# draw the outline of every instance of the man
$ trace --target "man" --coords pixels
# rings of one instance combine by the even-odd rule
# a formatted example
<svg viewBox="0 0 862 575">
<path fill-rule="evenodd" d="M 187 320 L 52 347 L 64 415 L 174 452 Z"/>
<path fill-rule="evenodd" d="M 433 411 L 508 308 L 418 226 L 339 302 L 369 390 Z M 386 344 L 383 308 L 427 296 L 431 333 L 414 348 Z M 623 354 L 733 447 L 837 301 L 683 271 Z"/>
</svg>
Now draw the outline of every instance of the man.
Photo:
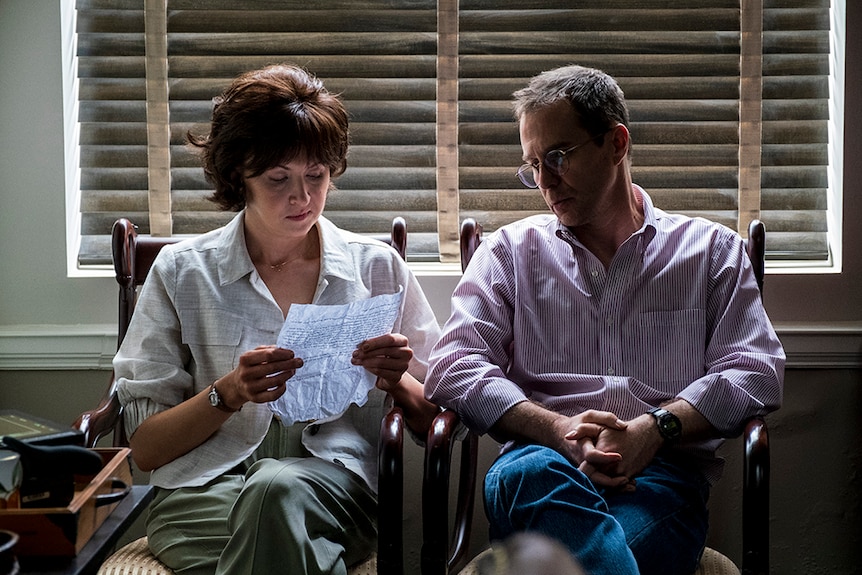
<svg viewBox="0 0 862 575">
<path fill-rule="evenodd" d="M 433 353 L 425 390 L 428 399 L 458 412 L 467 425 L 480 434 L 488 433 L 505 445 L 485 478 L 485 506 L 494 540 L 521 531 L 538 531 L 564 542 L 590 574 L 692 574 L 706 542 L 708 488 L 721 475 L 721 463 L 714 453 L 723 438 L 740 434 L 747 419 L 780 407 L 785 355 L 763 308 L 742 239 L 728 228 L 704 220 L 669 214 L 656 208 L 645 191 L 631 182 L 628 113 L 623 93 L 613 78 L 597 70 L 571 66 L 542 73 L 514 95 L 524 161 L 518 175 L 525 185 L 539 189 L 553 214 L 530 217 L 499 229 L 480 245 L 453 296 L 452 314 Z"/>
</svg>

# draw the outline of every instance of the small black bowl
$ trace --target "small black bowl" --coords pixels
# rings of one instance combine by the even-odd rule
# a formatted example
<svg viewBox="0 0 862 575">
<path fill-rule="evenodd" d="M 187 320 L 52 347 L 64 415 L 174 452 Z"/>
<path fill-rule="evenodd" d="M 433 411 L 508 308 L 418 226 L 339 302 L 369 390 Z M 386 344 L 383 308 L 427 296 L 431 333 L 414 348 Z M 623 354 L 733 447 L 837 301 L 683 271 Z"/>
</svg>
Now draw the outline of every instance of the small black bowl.
<svg viewBox="0 0 862 575">
<path fill-rule="evenodd" d="M 17 575 L 19 572 L 19 565 L 16 557 L 14 553 L 14 549 L 19 539 L 18 534 L 7 530 L 0 530 L 0 575 Z"/>
</svg>

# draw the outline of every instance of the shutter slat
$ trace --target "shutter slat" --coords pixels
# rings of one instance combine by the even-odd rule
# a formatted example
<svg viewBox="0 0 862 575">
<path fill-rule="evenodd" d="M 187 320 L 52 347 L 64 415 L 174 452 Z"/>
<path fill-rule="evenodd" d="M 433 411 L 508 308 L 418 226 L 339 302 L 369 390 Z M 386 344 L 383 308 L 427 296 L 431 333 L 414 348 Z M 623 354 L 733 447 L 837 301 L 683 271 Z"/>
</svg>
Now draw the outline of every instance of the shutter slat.
<svg viewBox="0 0 862 575">
<path fill-rule="evenodd" d="M 284 53 L 284 46 L 290 46 L 290 55 L 329 55 L 340 56 L 348 52 L 355 57 L 359 55 L 390 56 L 396 54 L 433 54 L 436 49 L 436 33 L 394 33 L 361 32 L 357 33 L 295 33 L 221 34 L 217 33 L 197 34 L 169 34 L 169 55 L 198 56 L 225 55 L 236 56 L 268 56 Z"/>
<path fill-rule="evenodd" d="M 514 30 L 523 30 L 557 32 L 561 30 L 598 31 L 659 31 L 666 34 L 668 30 L 710 31 L 715 30 L 739 30 L 739 8 L 647 9 L 617 11 L 612 19 L 608 17 L 608 8 L 598 9 L 546 9 L 524 10 L 461 10 L 461 32 L 508 32 Z"/>
<path fill-rule="evenodd" d="M 717 76 L 728 76 L 738 72 L 738 54 L 709 54 L 697 56 L 690 54 L 645 54 L 635 51 L 624 54 L 597 54 L 586 52 L 579 54 L 565 54 L 553 53 L 538 55 L 534 54 L 478 55 L 461 55 L 460 60 L 461 78 L 480 78 L 505 77 L 522 78 L 522 86 L 533 75 L 550 68 L 572 64 L 574 60 L 581 65 L 599 68 L 617 77 L 632 77 L 655 71 L 654 76 L 700 77 L 706 72 L 711 72 Z"/>
<path fill-rule="evenodd" d="M 427 32 L 436 33 L 434 12 L 426 10 L 373 10 L 357 9 L 345 10 L 335 9 L 318 10 L 208 10 L 203 13 L 197 10 L 176 10 L 170 12 L 169 25 L 173 33 L 223 34 L 228 33 L 239 34 L 277 32 L 324 32 L 337 33 L 354 28 L 381 33 L 396 31 Z"/>
<path fill-rule="evenodd" d="M 239 2 L 235 0 L 207 0 L 203 2 L 199 0 L 169 0 L 169 10 L 194 10 L 204 12 L 211 10 L 238 11 L 248 10 L 267 11 L 281 10 L 293 12 L 301 12 L 315 9 L 318 3 L 305 0 L 255 0 L 251 2 Z M 403 9 L 418 10 L 434 10 L 436 5 L 434 0 L 401 0 L 396 4 Z M 350 11 L 356 9 L 356 0 L 327 0 L 326 5 L 330 10 Z M 363 9 L 374 10 L 392 9 L 394 4 L 392 0 L 362 0 Z"/>
<path fill-rule="evenodd" d="M 348 77 L 361 77 L 369 74 L 368 57 L 352 55 L 297 55 L 287 50 L 282 53 L 271 55 L 257 55 L 228 56 L 222 55 L 200 56 L 169 56 L 169 62 L 172 78 L 207 78 L 214 77 L 230 79 L 246 71 L 263 67 L 274 62 L 294 63 L 314 72 L 317 76 L 324 79 L 331 76 Z M 374 64 L 373 71 L 375 76 L 381 78 L 433 78 L 435 73 L 435 57 L 431 55 L 394 55 L 390 56 L 378 55 L 373 58 Z"/>
<path fill-rule="evenodd" d="M 629 55 L 633 53 L 631 34 L 613 31 L 591 32 L 573 32 L 559 30 L 553 34 L 513 33 L 476 32 L 461 35 L 460 42 L 461 53 L 466 55 L 483 54 L 490 52 L 498 54 L 550 54 L 559 53 L 562 46 L 577 46 L 580 53 L 624 54 Z M 637 54 L 690 54 L 707 46 L 713 54 L 738 54 L 738 32 L 704 32 L 690 31 L 673 33 L 641 31 L 637 36 Z M 774 38 L 775 51 L 779 51 L 784 45 L 784 36 Z M 818 52 L 818 44 L 809 48 L 806 52 Z M 813 36 L 810 41 L 815 42 Z"/>
</svg>

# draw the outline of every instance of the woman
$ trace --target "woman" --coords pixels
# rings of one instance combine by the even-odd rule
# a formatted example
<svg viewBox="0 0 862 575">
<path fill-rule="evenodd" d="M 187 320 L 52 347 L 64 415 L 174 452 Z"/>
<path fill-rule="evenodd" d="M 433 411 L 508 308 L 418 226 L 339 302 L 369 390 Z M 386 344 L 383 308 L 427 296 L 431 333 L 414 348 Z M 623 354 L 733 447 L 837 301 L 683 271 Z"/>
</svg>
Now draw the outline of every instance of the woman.
<svg viewBox="0 0 862 575">
<path fill-rule="evenodd" d="M 114 364 L 134 460 L 157 488 L 146 525 L 150 547 L 163 562 L 179 573 L 346 573 L 346 567 L 367 557 L 375 547 L 377 437 L 382 416 L 392 400 L 403 408 L 408 427 L 423 435 L 438 408 L 423 399 L 422 386 L 428 353 L 439 334 L 436 320 L 415 278 L 395 251 L 382 243 L 340 230 L 321 216 L 332 181 L 346 169 L 349 119 L 341 101 L 306 71 L 290 66 L 273 66 L 239 76 L 215 103 L 209 136 L 189 138 L 202 154 L 205 174 L 216 190 L 211 198 L 222 208 L 240 212 L 225 227 L 161 250 L 143 287 L 132 322 Z M 291 391 L 291 377 L 303 368 L 303 359 L 274 345 L 291 304 L 340 304 L 404 290 L 402 307 L 391 333 L 361 342 L 350 360 L 378 377 L 363 407 L 352 405 L 342 414 L 312 422 L 281 424 L 266 404 Z"/>
</svg>

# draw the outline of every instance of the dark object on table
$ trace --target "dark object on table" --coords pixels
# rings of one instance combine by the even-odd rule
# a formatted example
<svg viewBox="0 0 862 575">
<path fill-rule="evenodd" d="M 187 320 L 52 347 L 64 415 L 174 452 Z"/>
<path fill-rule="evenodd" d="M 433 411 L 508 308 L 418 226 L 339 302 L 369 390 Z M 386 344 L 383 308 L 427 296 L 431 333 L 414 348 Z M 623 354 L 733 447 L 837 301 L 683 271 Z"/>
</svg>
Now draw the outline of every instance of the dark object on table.
<svg viewBox="0 0 862 575">
<path fill-rule="evenodd" d="M 96 475 L 103 467 L 103 458 L 93 451 L 76 445 L 62 445 L 50 446 L 30 444 L 10 436 L 5 436 L 2 441 L 8 448 L 20 454 L 23 468 L 23 479 L 20 490 L 21 507 L 64 507 L 70 503 L 74 495 L 74 475 Z"/>
<path fill-rule="evenodd" d="M 0 575 L 17 575 L 19 572 L 19 565 L 14 550 L 19 538 L 17 534 L 13 532 L 4 530 L 0 530 Z"/>
</svg>

